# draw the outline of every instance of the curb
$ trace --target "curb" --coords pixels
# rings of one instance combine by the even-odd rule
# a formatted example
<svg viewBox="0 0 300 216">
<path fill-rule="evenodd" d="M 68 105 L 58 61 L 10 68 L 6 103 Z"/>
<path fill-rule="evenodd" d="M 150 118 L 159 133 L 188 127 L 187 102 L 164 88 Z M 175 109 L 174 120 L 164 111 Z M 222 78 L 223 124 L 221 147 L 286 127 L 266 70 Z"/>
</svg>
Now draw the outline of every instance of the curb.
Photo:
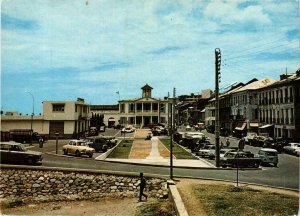
<svg viewBox="0 0 300 216">
<path fill-rule="evenodd" d="M 181 216 L 188 216 L 188 213 L 185 207 L 184 203 L 181 198 L 180 194 L 173 180 L 168 180 L 167 183 L 169 191 L 170 198 L 173 203 L 175 207 L 176 215 Z"/>
<path fill-rule="evenodd" d="M 99 161 L 109 163 L 114 163 L 127 164 L 143 166 L 162 167 L 166 168 L 171 166 L 169 165 L 156 164 L 142 163 L 129 162 L 119 161 L 113 161 L 102 159 L 96 159 L 81 157 L 76 158 L 78 159 L 82 159 Z M 200 169 L 207 170 L 225 170 L 223 171 L 232 170 L 236 170 L 236 168 L 230 168 L 232 167 L 227 168 L 215 167 L 198 167 L 180 166 L 174 166 L 173 164 L 173 168 L 191 169 L 195 169 L 202 170 Z M 51 153 L 45 152 L 47 153 L 42 153 L 44 154 L 61 157 L 67 157 L 74 158 L 74 156 L 63 155 Z M 262 170 L 262 168 L 239 168 L 239 170 Z M 96 158 L 103 156 L 101 155 Z"/>
<path fill-rule="evenodd" d="M 271 188 L 275 189 L 284 190 L 288 191 L 295 192 L 299 193 L 300 191 L 300 190 L 294 189 L 293 188 L 277 187 L 276 186 L 260 184 L 247 182 L 241 181 L 239 181 L 239 184 L 248 185 L 258 186 L 260 187 Z M 181 179 L 179 178 L 186 179 L 204 180 L 207 180 L 223 182 L 232 183 L 236 183 L 236 181 L 228 180 L 213 178 L 194 177 L 188 176 L 174 176 L 174 178 Z"/>
</svg>

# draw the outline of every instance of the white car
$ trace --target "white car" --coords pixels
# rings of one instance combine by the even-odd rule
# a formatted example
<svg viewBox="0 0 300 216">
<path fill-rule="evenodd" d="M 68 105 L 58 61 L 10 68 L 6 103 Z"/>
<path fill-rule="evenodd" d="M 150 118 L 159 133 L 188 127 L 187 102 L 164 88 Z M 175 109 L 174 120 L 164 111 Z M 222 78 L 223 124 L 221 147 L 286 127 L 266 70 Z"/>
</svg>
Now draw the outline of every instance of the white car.
<svg viewBox="0 0 300 216">
<path fill-rule="evenodd" d="M 124 127 L 121 131 L 123 133 L 131 133 L 135 131 L 135 128 L 132 126 L 128 126 Z"/>
<path fill-rule="evenodd" d="M 253 139 L 256 137 L 257 137 L 257 133 L 252 132 L 248 132 L 246 137 L 244 137 L 246 145 L 247 144 L 252 144 Z"/>
<path fill-rule="evenodd" d="M 294 152 L 297 157 L 300 157 L 300 147 L 296 148 Z"/>
<path fill-rule="evenodd" d="M 212 149 L 215 149 L 215 145 L 205 145 L 205 146 L 204 148 L 199 150 L 200 151 L 195 154 L 199 156 L 202 157 L 210 157 L 209 153 L 210 153 Z"/>
<path fill-rule="evenodd" d="M 82 140 L 70 140 L 68 144 L 63 146 L 63 154 L 65 155 L 72 154 L 77 156 L 78 157 L 82 155 L 86 155 L 91 158 L 92 158 L 93 155 L 96 149 L 88 147 L 88 143 Z"/>
<path fill-rule="evenodd" d="M 296 149 L 300 148 L 300 143 L 289 143 L 288 145 L 283 147 L 284 152 L 288 154 L 297 154 L 295 153 Z"/>
<path fill-rule="evenodd" d="M 231 149 L 223 148 L 225 149 L 220 149 L 220 158 L 223 157 L 224 157 L 224 155 L 228 152 L 235 151 L 235 149 Z"/>
</svg>

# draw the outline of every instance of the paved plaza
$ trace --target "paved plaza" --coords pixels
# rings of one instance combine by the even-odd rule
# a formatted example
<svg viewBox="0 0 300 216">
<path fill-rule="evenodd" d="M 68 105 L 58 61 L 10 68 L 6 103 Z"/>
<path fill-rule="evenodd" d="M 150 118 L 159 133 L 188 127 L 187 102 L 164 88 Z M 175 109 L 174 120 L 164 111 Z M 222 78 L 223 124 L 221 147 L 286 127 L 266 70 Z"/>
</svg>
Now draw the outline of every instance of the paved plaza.
<svg viewBox="0 0 300 216">
<path fill-rule="evenodd" d="M 153 136 L 150 141 L 145 138 L 151 133 L 151 129 L 137 129 L 135 132 L 131 151 L 129 155 L 129 159 L 118 159 L 114 158 L 114 159 L 110 158 L 104 159 L 107 161 L 114 161 L 127 163 L 148 164 L 155 165 L 159 165 L 170 166 L 170 152 L 160 140 L 159 137 Z M 176 167 L 189 167 L 210 168 L 215 166 L 207 161 L 201 159 L 197 160 L 183 159 L 177 159 L 173 155 L 173 165 Z"/>
</svg>

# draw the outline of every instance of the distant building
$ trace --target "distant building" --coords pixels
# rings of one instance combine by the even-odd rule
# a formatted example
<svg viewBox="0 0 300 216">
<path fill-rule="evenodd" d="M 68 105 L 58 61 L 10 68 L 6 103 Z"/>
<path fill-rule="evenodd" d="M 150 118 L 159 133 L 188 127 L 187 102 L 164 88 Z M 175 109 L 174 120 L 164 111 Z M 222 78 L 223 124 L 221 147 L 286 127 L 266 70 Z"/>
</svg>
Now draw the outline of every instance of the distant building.
<svg viewBox="0 0 300 216">
<path fill-rule="evenodd" d="M 133 99 L 128 99 L 119 101 L 119 115 L 120 121 L 119 119 L 120 124 L 127 125 L 125 124 L 130 124 L 138 126 L 146 126 L 151 123 L 168 123 L 168 103 L 169 103 L 167 99 L 159 99 L 152 97 L 152 87 L 147 84 L 142 87 L 142 97 Z"/>
<path fill-rule="evenodd" d="M 84 99 L 78 98 L 77 101 L 43 101 L 43 115 L 36 115 L 32 116 L 32 125 L 33 131 L 37 132 L 51 138 L 55 137 L 55 133 L 59 133 L 60 137 L 69 138 L 76 136 L 82 133 L 89 128 L 90 112 L 89 104 L 84 103 Z M 1 116 L 1 131 L 8 131 L 12 129 L 31 129 L 31 115 L 19 115 L 15 112 L 7 112 L 6 114 Z"/>
<path fill-rule="evenodd" d="M 119 109 L 119 105 L 117 104 L 115 105 L 91 105 L 90 108 L 91 114 L 102 114 L 104 117 L 103 122 L 106 126 L 111 127 L 115 126 L 115 125 L 119 124 L 120 116 Z"/>
<path fill-rule="evenodd" d="M 257 89 L 268 86 L 276 82 L 276 80 L 270 78 L 266 78 L 260 80 L 254 81 L 236 90 L 231 93 L 231 108 L 232 126 L 237 136 L 244 134 L 248 131 L 252 131 L 257 132 L 258 130 L 258 112 L 257 93 Z"/>
<path fill-rule="evenodd" d="M 152 87 L 147 84 L 142 87 L 142 93 L 141 97 L 137 98 L 121 100 L 119 101 L 118 105 L 91 105 L 91 113 L 104 114 L 104 124 L 108 126 L 108 127 L 112 127 L 118 124 L 123 125 L 134 125 L 137 127 L 150 125 L 148 124 L 153 123 L 168 123 L 168 99 L 159 99 L 152 97 Z"/>
<path fill-rule="evenodd" d="M 299 127 L 299 121 L 297 121 L 298 116 L 300 111 L 299 106 L 299 94 L 299 89 L 300 75 L 299 70 L 294 74 L 289 74 L 291 75 L 284 74 L 280 76 L 280 81 L 275 82 L 271 85 L 265 87 L 258 90 L 258 105 L 259 110 L 258 115 L 259 116 L 260 132 L 264 132 L 269 134 L 270 136 L 290 138 L 299 141 L 299 130 L 297 130 Z"/>
<path fill-rule="evenodd" d="M 210 89 L 206 89 L 201 91 L 201 96 L 203 99 L 206 98 L 211 98 L 212 96 L 212 90 Z"/>
<path fill-rule="evenodd" d="M 209 89 L 205 89 L 207 90 L 203 90 L 201 96 L 200 94 L 182 95 L 178 97 L 178 102 L 176 106 L 177 113 L 176 120 L 177 121 L 181 124 L 187 124 L 194 125 L 198 123 L 204 123 L 205 121 L 205 107 L 210 99 L 212 95 L 212 91 Z"/>
</svg>

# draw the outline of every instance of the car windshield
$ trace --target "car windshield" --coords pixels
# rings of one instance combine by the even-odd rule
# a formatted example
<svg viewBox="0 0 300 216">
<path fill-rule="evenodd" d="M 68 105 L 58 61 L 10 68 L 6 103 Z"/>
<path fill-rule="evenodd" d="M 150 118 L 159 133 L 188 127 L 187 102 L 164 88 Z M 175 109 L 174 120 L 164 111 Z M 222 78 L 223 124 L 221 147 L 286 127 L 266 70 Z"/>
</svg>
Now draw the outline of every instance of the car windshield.
<svg viewBox="0 0 300 216">
<path fill-rule="evenodd" d="M 25 153 L 26 149 L 25 146 L 22 144 L 18 145 L 12 145 L 10 148 L 11 151 L 24 151 Z"/>
<path fill-rule="evenodd" d="M 27 150 L 23 144 L 22 144 L 20 145 L 19 146 L 22 151 L 27 151 Z"/>
<path fill-rule="evenodd" d="M 227 153 L 225 156 L 225 157 L 230 158 L 235 158 L 235 156 L 236 154 Z"/>
<path fill-rule="evenodd" d="M 277 152 L 265 152 L 265 155 L 268 156 L 277 156 Z"/>
<path fill-rule="evenodd" d="M 79 142 L 78 141 L 77 146 L 87 146 L 87 143 L 85 142 Z"/>
</svg>

